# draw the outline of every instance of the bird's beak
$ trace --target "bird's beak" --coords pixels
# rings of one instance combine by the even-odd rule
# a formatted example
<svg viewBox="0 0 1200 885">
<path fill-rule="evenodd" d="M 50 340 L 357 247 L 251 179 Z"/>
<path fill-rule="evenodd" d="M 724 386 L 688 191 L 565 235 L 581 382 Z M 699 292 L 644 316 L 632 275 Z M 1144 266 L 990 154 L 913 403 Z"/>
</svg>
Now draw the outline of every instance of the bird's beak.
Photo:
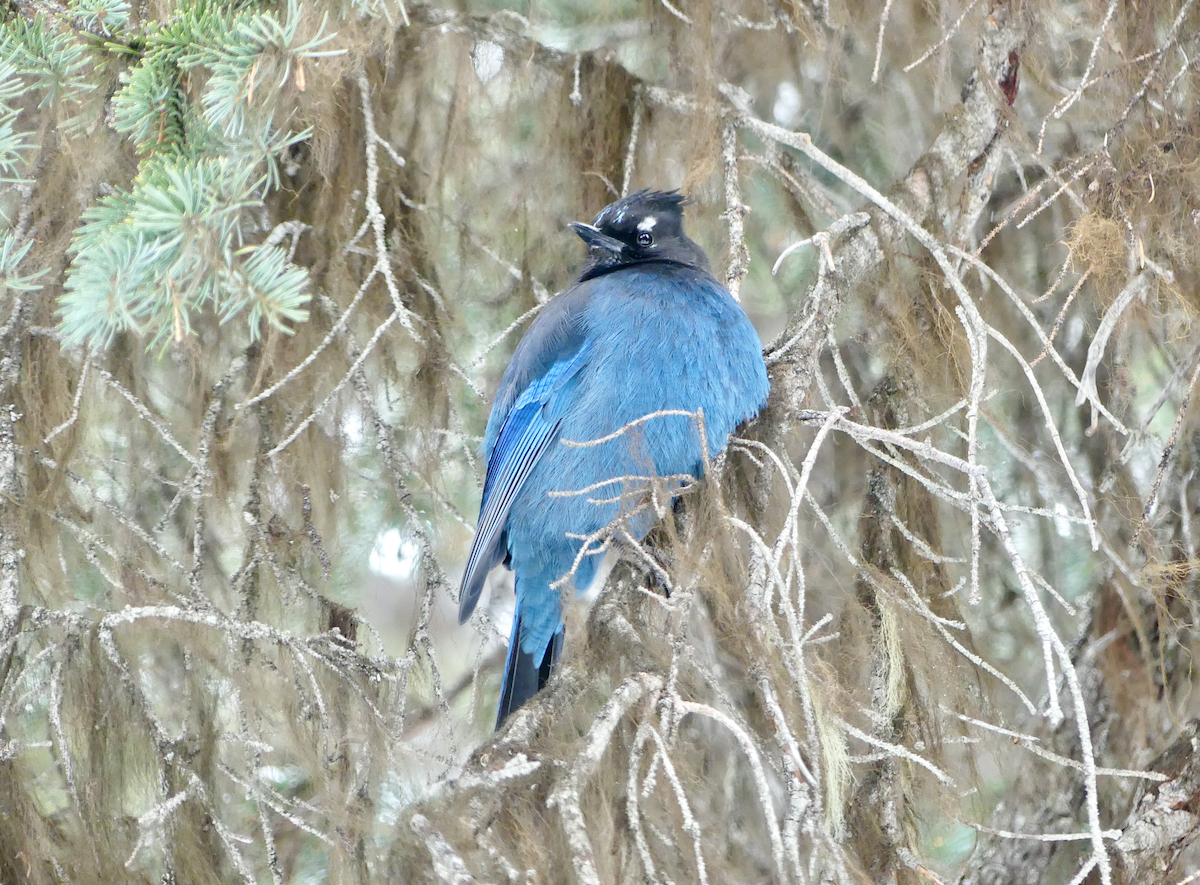
<svg viewBox="0 0 1200 885">
<path fill-rule="evenodd" d="M 620 255 L 624 250 L 624 243 L 602 232 L 592 225 L 580 222 L 574 222 L 569 225 L 583 240 L 590 250 L 597 249 Z"/>
</svg>

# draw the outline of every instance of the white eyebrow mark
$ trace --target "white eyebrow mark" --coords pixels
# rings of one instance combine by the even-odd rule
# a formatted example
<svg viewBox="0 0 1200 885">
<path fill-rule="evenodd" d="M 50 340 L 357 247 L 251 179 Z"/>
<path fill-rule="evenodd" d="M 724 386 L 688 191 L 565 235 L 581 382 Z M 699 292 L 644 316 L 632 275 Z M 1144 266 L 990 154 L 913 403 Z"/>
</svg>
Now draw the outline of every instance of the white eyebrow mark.
<svg viewBox="0 0 1200 885">
<path fill-rule="evenodd" d="M 652 230 L 655 226 L 657 222 L 657 217 L 652 215 L 642 220 L 637 226 L 637 230 L 647 232 Z"/>
</svg>

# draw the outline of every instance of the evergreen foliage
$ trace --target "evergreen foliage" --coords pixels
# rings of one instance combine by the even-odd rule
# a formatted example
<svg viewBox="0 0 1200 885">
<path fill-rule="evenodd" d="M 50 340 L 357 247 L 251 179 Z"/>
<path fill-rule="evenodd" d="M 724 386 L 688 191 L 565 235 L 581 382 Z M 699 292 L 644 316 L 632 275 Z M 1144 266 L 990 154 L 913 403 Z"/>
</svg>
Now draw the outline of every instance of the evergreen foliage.
<svg viewBox="0 0 1200 885">
<path fill-rule="evenodd" d="M 18 76 L 16 67 L 6 61 L 0 61 L 0 183 L 9 184 L 18 184 L 26 182 L 17 175 L 23 164 L 23 152 L 31 149 L 30 140 L 30 133 L 17 129 L 18 110 L 11 106 L 11 102 L 23 95 L 26 87 L 24 81 Z"/>
<path fill-rule="evenodd" d="M 0 56 L 28 81 L 29 87 L 40 95 L 39 107 L 45 109 L 57 103 L 82 103 L 85 96 L 97 88 L 86 76 L 93 62 L 84 43 L 74 38 L 69 30 L 40 18 L 18 17 L 9 21 L 0 41 Z"/>
<path fill-rule="evenodd" d="M 261 244 L 245 245 L 244 239 L 262 213 L 265 178 L 255 178 L 256 166 L 221 157 L 215 159 L 143 161 L 132 191 L 105 197 L 83 214 L 84 221 L 70 245 L 74 260 L 60 305 L 64 343 L 107 347 L 118 332 L 132 330 L 154 345 L 192 335 L 192 315 L 210 306 L 223 323 L 244 313 L 253 340 L 264 320 L 276 326 L 307 320 L 308 274 L 288 260 L 286 250 Z"/>
<path fill-rule="evenodd" d="M 191 334 L 197 312 L 214 311 L 222 323 L 241 316 L 255 340 L 265 324 L 284 331 L 306 319 L 311 287 L 306 272 L 279 249 L 260 245 L 263 200 L 280 185 L 280 165 L 311 131 L 291 129 L 294 102 L 281 93 L 305 91 L 305 64 L 343 52 L 329 48 L 328 14 L 310 28 L 312 13 L 296 0 L 277 10 L 250 2 L 232 4 L 203 0 L 179 4 L 167 20 L 131 28 L 128 3 L 95 0 L 74 6 L 71 18 L 11 16 L 0 44 L 0 103 L 21 94 L 26 85 L 37 93 L 41 110 L 75 104 L 65 128 L 101 125 L 94 115 L 103 109 L 86 103 L 107 66 L 125 63 L 106 115 L 113 128 L 130 137 L 140 158 L 132 186 L 104 197 L 87 211 L 70 247 L 74 260 L 59 311 L 64 341 L 106 349 L 120 331 L 141 335 L 149 348 Z M 0 105 L 0 168 L 12 174 L 29 135 L 13 129 L 17 111 Z"/>
<path fill-rule="evenodd" d="M 18 272 L 18 268 L 33 245 L 32 240 L 18 246 L 17 236 L 11 231 L 7 231 L 0 240 L 0 276 L 4 289 L 15 292 L 29 292 L 36 291 L 41 287 L 37 280 L 49 271 L 48 269 L 22 274 Z"/>
</svg>

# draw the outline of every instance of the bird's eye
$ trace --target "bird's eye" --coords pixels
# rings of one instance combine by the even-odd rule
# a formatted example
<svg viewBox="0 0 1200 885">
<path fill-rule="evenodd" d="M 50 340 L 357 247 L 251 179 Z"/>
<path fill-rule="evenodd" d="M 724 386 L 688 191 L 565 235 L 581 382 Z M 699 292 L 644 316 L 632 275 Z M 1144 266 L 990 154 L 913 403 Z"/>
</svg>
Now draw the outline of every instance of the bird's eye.
<svg viewBox="0 0 1200 885">
<path fill-rule="evenodd" d="M 636 240 L 638 245 L 643 248 L 648 247 L 653 243 L 653 236 L 648 232 L 643 231 L 638 233 Z"/>
</svg>

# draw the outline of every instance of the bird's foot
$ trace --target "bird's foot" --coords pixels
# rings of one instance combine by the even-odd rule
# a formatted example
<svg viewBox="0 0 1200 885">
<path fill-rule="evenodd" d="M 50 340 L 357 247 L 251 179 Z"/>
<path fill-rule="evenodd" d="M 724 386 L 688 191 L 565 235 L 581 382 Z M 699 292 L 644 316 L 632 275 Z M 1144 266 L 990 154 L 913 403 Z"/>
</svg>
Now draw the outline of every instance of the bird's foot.
<svg viewBox="0 0 1200 885">
<path fill-rule="evenodd" d="M 628 562 L 646 576 L 648 588 L 670 598 L 673 581 L 671 574 L 672 558 L 667 551 L 625 538 L 616 537 L 614 542 L 621 559 Z"/>
</svg>

